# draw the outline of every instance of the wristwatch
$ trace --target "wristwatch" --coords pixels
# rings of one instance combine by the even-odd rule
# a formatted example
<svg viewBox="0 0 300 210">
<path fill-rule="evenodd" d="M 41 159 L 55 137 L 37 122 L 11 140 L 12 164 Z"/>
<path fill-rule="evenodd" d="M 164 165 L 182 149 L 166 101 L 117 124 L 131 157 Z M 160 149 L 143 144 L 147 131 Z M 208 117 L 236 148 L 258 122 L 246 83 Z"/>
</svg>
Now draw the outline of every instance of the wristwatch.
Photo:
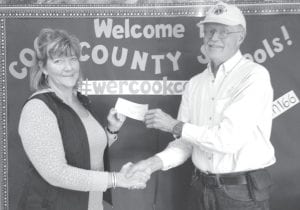
<svg viewBox="0 0 300 210">
<path fill-rule="evenodd" d="M 182 131 L 184 123 L 180 121 L 173 127 L 172 132 L 175 137 L 176 138 L 180 138 L 182 134 Z"/>
</svg>

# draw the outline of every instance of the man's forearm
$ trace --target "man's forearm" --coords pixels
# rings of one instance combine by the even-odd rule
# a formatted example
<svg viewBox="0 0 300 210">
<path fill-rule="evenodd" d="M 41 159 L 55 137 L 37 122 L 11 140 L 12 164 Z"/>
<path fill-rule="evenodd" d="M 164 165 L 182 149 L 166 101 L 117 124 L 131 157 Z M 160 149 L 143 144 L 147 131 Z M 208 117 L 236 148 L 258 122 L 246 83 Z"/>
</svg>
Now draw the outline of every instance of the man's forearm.
<svg viewBox="0 0 300 210">
<path fill-rule="evenodd" d="M 157 156 L 153 156 L 149 158 L 144 161 L 147 161 L 148 167 L 150 168 L 151 172 L 152 173 L 156 171 L 161 170 L 163 167 L 163 163 L 161 159 Z"/>
</svg>

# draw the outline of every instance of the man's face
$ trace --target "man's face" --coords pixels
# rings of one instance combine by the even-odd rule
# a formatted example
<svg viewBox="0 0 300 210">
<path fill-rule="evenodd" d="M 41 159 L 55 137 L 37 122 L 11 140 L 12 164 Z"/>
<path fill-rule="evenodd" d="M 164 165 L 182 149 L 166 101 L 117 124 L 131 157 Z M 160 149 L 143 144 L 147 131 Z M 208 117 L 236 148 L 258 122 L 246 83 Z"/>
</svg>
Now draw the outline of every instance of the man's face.
<svg viewBox="0 0 300 210">
<path fill-rule="evenodd" d="M 211 61 L 220 64 L 224 62 L 235 54 L 238 49 L 244 38 L 244 29 L 240 26 L 229 26 L 221 24 L 215 23 L 204 23 L 204 43 L 206 54 Z"/>
</svg>

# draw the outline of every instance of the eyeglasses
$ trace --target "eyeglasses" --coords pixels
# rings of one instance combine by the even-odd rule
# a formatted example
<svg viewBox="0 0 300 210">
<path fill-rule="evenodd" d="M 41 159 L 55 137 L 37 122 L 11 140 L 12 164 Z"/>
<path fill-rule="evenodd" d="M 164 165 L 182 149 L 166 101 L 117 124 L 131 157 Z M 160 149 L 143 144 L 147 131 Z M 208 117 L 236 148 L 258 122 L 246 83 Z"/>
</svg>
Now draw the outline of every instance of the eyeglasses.
<svg viewBox="0 0 300 210">
<path fill-rule="evenodd" d="M 228 38 L 229 35 L 235 33 L 239 33 L 243 31 L 233 31 L 221 30 L 219 31 L 215 29 L 205 29 L 204 31 L 204 35 L 209 38 L 212 38 L 214 35 L 216 33 L 220 39 L 224 39 Z"/>
</svg>

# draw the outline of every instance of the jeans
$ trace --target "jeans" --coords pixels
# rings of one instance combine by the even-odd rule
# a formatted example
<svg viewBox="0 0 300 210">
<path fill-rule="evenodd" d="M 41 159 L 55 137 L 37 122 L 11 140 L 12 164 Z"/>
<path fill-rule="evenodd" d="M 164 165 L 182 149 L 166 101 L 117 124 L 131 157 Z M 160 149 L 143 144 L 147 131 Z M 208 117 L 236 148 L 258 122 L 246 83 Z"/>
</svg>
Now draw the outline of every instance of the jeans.
<svg viewBox="0 0 300 210">
<path fill-rule="evenodd" d="M 188 206 L 187 210 L 269 210 L 269 202 L 270 184 L 265 188 L 253 188 L 255 187 L 250 180 L 247 184 L 231 185 L 222 185 L 218 187 L 211 186 L 207 186 L 202 180 L 193 179 L 191 184 L 191 188 L 189 194 Z"/>
</svg>

